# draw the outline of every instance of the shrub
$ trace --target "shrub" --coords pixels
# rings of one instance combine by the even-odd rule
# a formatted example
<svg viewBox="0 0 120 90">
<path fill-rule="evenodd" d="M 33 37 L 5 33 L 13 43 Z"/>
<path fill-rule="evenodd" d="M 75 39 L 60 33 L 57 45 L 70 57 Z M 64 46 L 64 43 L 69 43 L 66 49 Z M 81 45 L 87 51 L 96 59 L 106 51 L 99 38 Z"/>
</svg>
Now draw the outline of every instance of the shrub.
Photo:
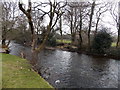
<svg viewBox="0 0 120 90">
<path fill-rule="evenodd" d="M 112 42 L 112 38 L 109 33 L 108 33 L 104 30 L 100 31 L 99 31 L 93 39 L 91 49 L 92 47 L 92 52 L 100 54 L 104 53 L 102 54 L 104 54 L 106 50 L 110 48 Z"/>
<path fill-rule="evenodd" d="M 52 34 L 50 34 L 48 39 L 47 42 L 48 47 L 49 46 L 54 46 L 52 47 L 56 46 L 56 39 L 54 35 Z"/>
<path fill-rule="evenodd" d="M 16 32 L 13 37 L 13 41 L 14 39 L 16 43 L 23 44 L 24 46 L 24 43 L 30 43 L 31 41 L 31 32 L 27 31 L 21 32 L 23 31 L 17 31 L 16 29 Z"/>
<path fill-rule="evenodd" d="M 49 35 L 47 39 L 46 44 L 48 46 L 52 46 L 52 47 L 56 46 L 56 41 L 55 32 L 53 30 Z M 47 33 L 46 34 L 47 30 L 48 29 L 43 28 L 42 31 L 42 33 L 40 35 L 38 41 L 40 42 L 37 44 L 41 44 L 43 41 Z"/>
</svg>

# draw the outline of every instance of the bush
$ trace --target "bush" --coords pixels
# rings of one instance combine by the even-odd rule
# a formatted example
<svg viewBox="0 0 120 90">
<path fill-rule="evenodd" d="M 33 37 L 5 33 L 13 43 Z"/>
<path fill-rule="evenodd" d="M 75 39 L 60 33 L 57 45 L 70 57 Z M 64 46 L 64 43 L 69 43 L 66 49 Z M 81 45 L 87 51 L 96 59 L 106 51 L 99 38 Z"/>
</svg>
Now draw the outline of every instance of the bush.
<svg viewBox="0 0 120 90">
<path fill-rule="evenodd" d="M 31 41 L 31 32 L 27 31 L 27 30 L 23 32 L 21 31 L 17 31 L 16 29 L 16 32 L 13 37 L 13 41 L 14 39 L 16 43 L 23 44 L 24 46 L 24 43 L 30 43 Z"/>
<path fill-rule="evenodd" d="M 104 53 L 102 54 L 104 54 L 106 50 L 110 48 L 111 47 L 112 39 L 112 38 L 109 33 L 108 33 L 104 30 L 100 31 L 99 30 L 98 35 L 97 33 L 93 40 L 91 48 L 92 48 L 92 52 L 100 54 Z"/>
<path fill-rule="evenodd" d="M 47 42 L 48 47 L 49 46 L 54 46 L 52 47 L 56 46 L 56 39 L 54 35 L 52 34 L 50 34 L 48 39 Z"/>
</svg>

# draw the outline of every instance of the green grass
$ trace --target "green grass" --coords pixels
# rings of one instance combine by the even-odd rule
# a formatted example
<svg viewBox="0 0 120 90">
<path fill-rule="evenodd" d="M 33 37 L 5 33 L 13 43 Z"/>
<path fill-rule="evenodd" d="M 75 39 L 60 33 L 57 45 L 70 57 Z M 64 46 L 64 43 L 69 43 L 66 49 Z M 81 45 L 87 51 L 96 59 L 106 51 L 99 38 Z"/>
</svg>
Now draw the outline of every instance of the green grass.
<svg viewBox="0 0 120 90">
<path fill-rule="evenodd" d="M 113 42 L 111 46 L 114 47 L 116 47 L 116 42 Z"/>
<path fill-rule="evenodd" d="M 63 39 L 63 41 L 58 39 L 56 41 L 59 43 L 71 43 L 71 40 L 67 40 Z M 113 42 L 111 46 L 114 47 L 116 47 L 116 42 Z"/>
<path fill-rule="evenodd" d="M 2 59 L 0 57 L 0 90 L 2 89 Z M 1 53 L 0 56 L 1 57 L 2 57 Z"/>
<path fill-rule="evenodd" d="M 64 40 L 66 39 L 61 40 L 57 39 L 56 41 L 59 43 L 71 43 L 71 40 Z"/>
<path fill-rule="evenodd" d="M 7 54 L 2 54 L 2 88 L 52 88 L 53 90 L 53 87 L 46 81 L 40 76 L 37 73 L 30 69 L 31 65 L 30 67 L 30 64 L 28 64 L 27 60 L 19 58 L 19 57 Z"/>
</svg>

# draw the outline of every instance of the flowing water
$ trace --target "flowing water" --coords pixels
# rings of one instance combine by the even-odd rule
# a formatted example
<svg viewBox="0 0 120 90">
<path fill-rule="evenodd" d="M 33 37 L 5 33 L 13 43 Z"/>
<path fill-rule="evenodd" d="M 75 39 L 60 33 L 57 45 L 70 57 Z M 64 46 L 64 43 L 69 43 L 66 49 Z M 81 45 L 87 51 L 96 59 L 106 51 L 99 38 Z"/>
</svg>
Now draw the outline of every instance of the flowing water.
<svg viewBox="0 0 120 90">
<path fill-rule="evenodd" d="M 84 54 L 80 54 L 73 52 L 64 51 L 60 50 L 44 50 L 39 54 L 38 65 L 38 66 L 42 66 L 43 74 L 42 76 L 52 85 L 57 88 L 118 88 L 119 82 L 118 77 L 119 75 L 118 70 L 120 60 L 119 62 L 119 60 L 96 57 L 89 56 Z M 10 47 L 11 51 L 10 55 L 11 54 L 15 55 L 20 56 L 21 51 L 26 53 L 26 58 L 30 60 L 31 58 L 30 48 L 19 45 L 20 44 L 11 43 Z"/>
</svg>

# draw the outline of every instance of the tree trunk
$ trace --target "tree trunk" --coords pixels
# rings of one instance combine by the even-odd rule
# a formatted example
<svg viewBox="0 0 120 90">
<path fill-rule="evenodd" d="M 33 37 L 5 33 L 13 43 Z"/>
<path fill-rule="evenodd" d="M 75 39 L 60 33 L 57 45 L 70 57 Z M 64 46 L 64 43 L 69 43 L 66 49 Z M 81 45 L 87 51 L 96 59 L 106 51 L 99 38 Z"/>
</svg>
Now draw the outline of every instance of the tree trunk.
<svg viewBox="0 0 120 90">
<path fill-rule="evenodd" d="M 76 33 L 74 31 L 71 36 L 72 44 L 74 44 L 75 40 L 76 36 L 75 38 Z"/>
<path fill-rule="evenodd" d="M 38 63 L 37 65 L 38 55 L 40 53 L 34 50 L 33 52 L 32 50 L 32 57 L 30 63 L 31 64 L 33 69 L 36 71 L 37 71 Z"/>
<path fill-rule="evenodd" d="M 63 36 L 62 31 L 62 16 L 60 16 L 60 23 L 59 21 L 60 25 L 60 29 L 61 39 L 63 43 L 63 38 L 62 34 Z"/>
<path fill-rule="evenodd" d="M 33 57 L 33 58 L 32 62 L 31 62 L 33 66 L 36 64 L 36 60 L 34 59 L 35 49 L 35 40 L 36 42 L 35 35 L 34 28 L 32 20 L 31 11 L 32 13 L 31 6 L 32 8 L 31 3 L 31 1 L 29 1 L 28 10 L 27 11 L 23 8 L 21 3 L 19 1 L 19 9 L 25 14 L 28 19 L 29 26 L 31 31 L 32 42 L 31 46 L 32 46 L 31 50 Z"/>
<path fill-rule="evenodd" d="M 47 28 L 47 32 L 46 33 L 42 43 L 36 50 L 36 51 L 40 52 L 44 47 L 49 35 L 51 31 L 52 24 L 54 15 L 52 11 L 52 5 L 51 3 L 50 12 L 50 20 L 49 24 Z"/>
<path fill-rule="evenodd" d="M 80 24 L 79 37 L 79 45 L 78 49 L 81 50 L 82 48 L 82 34 L 81 36 L 82 30 L 82 20 L 81 9 L 80 11 Z"/>
<path fill-rule="evenodd" d="M 92 20 L 94 12 L 95 4 L 95 0 L 92 4 L 91 9 L 90 19 L 89 23 L 88 36 L 88 50 L 92 50 L 90 48 L 91 43 L 90 42 L 91 38 L 90 35 L 92 23 Z"/>
<path fill-rule="evenodd" d="M 100 18 L 98 18 L 96 24 L 94 35 L 94 37 L 97 33 L 98 29 L 98 25 Z"/>
<path fill-rule="evenodd" d="M 119 47 L 120 49 L 120 12 L 118 12 L 118 17 L 119 15 L 118 22 L 118 34 L 117 39 L 116 48 L 118 48 Z M 120 10 L 120 2 L 118 2 L 118 10 Z"/>
<path fill-rule="evenodd" d="M 71 14 L 71 17 L 70 25 L 71 35 L 71 40 L 73 44 L 74 40 L 73 37 L 74 39 L 73 35 L 74 37 L 73 32 L 73 23 L 72 25 L 73 21 L 73 18 Z"/>
<path fill-rule="evenodd" d="M 11 41 L 9 39 L 7 45 L 6 43 L 7 47 L 8 47 Z"/>
<path fill-rule="evenodd" d="M 2 46 L 6 46 L 6 37 L 7 31 L 6 33 L 7 27 L 6 29 L 7 25 L 5 23 L 5 27 L 3 24 L 2 30 L 3 28 L 2 37 Z"/>
<path fill-rule="evenodd" d="M 120 23 L 119 25 L 118 34 L 117 39 L 116 48 L 120 47 Z"/>
<path fill-rule="evenodd" d="M 6 38 L 2 39 L 2 46 L 5 46 L 7 44 L 5 43 L 6 39 L 4 39 Z"/>
</svg>

